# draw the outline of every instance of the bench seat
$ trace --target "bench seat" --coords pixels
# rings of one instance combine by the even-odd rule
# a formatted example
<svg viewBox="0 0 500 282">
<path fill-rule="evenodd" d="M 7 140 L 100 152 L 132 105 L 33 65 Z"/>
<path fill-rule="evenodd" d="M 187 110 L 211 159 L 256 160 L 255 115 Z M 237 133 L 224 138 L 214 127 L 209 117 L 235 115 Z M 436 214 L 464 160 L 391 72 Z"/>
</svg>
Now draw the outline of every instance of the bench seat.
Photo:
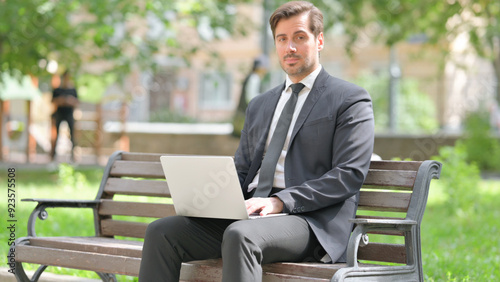
<svg viewBox="0 0 500 282">
<path fill-rule="evenodd" d="M 29 238 L 29 245 L 20 245 L 16 251 L 17 258 L 27 263 L 44 264 L 55 266 L 73 268 L 77 264 L 80 269 L 119 274 L 138 276 L 142 249 L 142 242 L 109 238 L 91 237 L 47 237 L 43 238 Z M 310 281 L 329 281 L 337 270 L 345 266 L 344 264 L 300 263 L 275 263 L 265 265 L 263 269 L 266 281 L 275 281 L 271 278 L 288 279 L 285 281 L 303 281 L 306 277 L 315 279 Z M 183 264 L 182 279 L 193 281 L 220 281 L 222 263 L 220 259 L 211 260 L 197 261 Z"/>
</svg>

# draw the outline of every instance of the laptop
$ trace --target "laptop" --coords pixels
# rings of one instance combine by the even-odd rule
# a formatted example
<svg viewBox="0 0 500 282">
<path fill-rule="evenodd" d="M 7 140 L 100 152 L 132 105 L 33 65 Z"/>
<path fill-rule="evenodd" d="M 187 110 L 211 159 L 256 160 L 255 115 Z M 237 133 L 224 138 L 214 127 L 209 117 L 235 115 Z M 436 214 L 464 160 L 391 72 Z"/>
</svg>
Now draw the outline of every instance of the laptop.
<svg viewBox="0 0 500 282">
<path fill-rule="evenodd" d="M 248 215 L 247 213 L 243 195 L 237 174 L 234 162 L 232 157 L 224 156 L 185 156 L 173 155 L 171 156 L 161 156 L 160 160 L 171 195 L 176 213 L 178 215 L 197 217 L 217 218 L 226 219 L 251 219 L 285 214 L 270 214 L 265 216 L 261 216 L 257 214 Z"/>
</svg>

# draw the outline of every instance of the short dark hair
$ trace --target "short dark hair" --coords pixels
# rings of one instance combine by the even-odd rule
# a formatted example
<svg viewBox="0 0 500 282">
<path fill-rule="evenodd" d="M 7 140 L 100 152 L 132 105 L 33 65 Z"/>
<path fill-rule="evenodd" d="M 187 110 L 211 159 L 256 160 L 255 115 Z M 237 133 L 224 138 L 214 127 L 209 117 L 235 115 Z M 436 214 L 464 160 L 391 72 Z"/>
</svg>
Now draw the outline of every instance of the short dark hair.
<svg viewBox="0 0 500 282">
<path fill-rule="evenodd" d="M 277 9 L 271 16 L 269 21 L 273 35 L 273 39 L 275 37 L 275 33 L 276 27 L 278 23 L 281 19 L 287 19 L 300 14 L 305 13 L 309 13 L 309 28 L 312 33 L 317 37 L 323 30 L 323 16 L 321 11 L 315 6 L 311 3 L 306 1 L 292 1 L 284 4 Z"/>
</svg>

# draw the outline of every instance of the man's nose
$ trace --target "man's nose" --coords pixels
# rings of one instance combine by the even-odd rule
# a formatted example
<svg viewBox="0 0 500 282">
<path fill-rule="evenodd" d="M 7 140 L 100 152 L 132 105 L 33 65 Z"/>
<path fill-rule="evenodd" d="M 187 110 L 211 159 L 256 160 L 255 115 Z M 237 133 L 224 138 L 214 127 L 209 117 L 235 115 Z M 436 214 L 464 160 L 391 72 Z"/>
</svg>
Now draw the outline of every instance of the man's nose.
<svg viewBox="0 0 500 282">
<path fill-rule="evenodd" d="M 297 51 L 295 43 L 294 44 L 293 40 L 290 40 L 288 44 L 287 49 L 288 52 L 292 52 L 292 53 Z"/>
</svg>

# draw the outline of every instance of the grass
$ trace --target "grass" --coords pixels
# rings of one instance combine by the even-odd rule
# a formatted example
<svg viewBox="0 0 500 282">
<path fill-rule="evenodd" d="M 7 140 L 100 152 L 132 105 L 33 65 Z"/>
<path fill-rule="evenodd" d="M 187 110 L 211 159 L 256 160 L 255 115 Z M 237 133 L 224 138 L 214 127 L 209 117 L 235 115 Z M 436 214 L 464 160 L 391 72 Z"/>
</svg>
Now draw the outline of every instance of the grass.
<svg viewBox="0 0 500 282">
<path fill-rule="evenodd" d="M 500 209 L 498 205 L 500 198 L 500 180 L 481 180 L 479 187 L 470 188 L 471 193 L 479 193 L 479 201 L 468 210 L 452 207 L 447 202 L 445 189 L 439 181 L 432 181 L 431 192 L 422 225 L 422 252 L 425 281 L 498 281 L 500 277 L 500 242 L 498 217 L 500 219 Z M 90 168 L 75 169 L 64 164 L 56 171 L 16 169 L 16 220 L 16 234 L 17 238 L 27 235 L 26 227 L 28 217 L 36 203 L 22 202 L 19 199 L 28 198 L 87 199 L 94 199 L 102 174 L 102 169 Z M 92 211 L 85 209 L 49 209 L 49 219 L 37 222 L 37 234 L 44 236 L 90 236 L 94 235 Z M 93 272 L 54 267 L 50 267 L 46 270 L 54 273 L 99 279 Z M 8 233 L 3 231 L 0 235 L 0 256 L 6 258 L 8 250 Z M 0 173 L 0 185 L 7 187 L 7 169 Z M 1 201 L 0 206 L 5 225 L 6 219 L 7 201 Z M 137 281 L 136 277 L 118 276 L 119 281 Z M 27 265 L 29 270 L 35 270 L 37 265 Z"/>
<path fill-rule="evenodd" d="M 500 277 L 500 236 L 498 236 L 500 229 L 498 218 L 500 218 L 500 209 L 498 205 L 500 198 L 500 180 L 482 180 L 476 189 L 471 188 L 471 193 L 480 193 L 479 200 L 470 210 L 462 210 L 448 206 L 443 191 L 446 187 L 441 187 L 438 180 L 431 186 L 431 194 L 423 221 L 422 228 L 422 249 L 423 265 L 426 276 L 426 281 L 498 281 Z"/>
</svg>

